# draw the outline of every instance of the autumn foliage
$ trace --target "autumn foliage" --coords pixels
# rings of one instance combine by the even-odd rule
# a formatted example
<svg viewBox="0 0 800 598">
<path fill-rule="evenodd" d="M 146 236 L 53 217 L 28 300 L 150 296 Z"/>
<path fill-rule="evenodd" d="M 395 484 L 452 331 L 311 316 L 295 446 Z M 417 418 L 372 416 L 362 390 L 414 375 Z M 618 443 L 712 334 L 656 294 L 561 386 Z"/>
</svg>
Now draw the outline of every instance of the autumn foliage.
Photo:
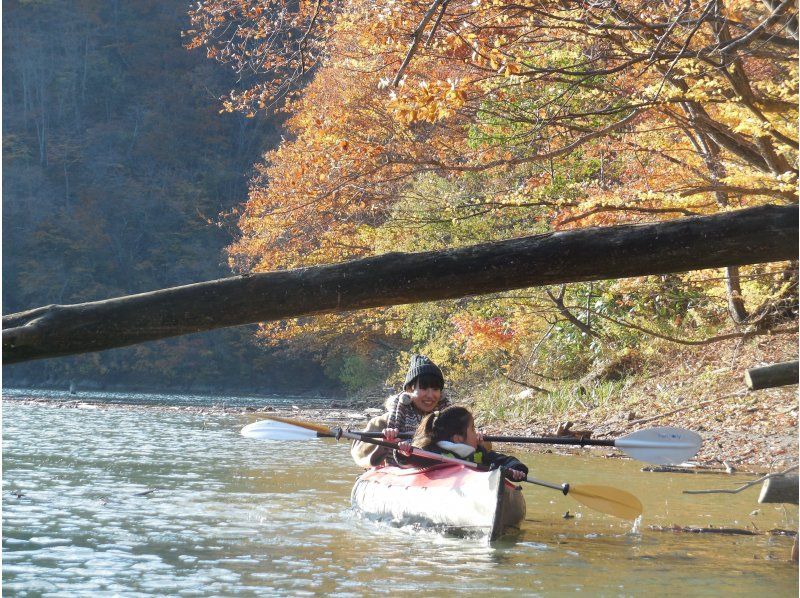
<svg viewBox="0 0 800 598">
<path fill-rule="evenodd" d="M 284 142 L 260 164 L 239 222 L 241 236 L 229 249 L 231 267 L 244 273 L 339 261 L 394 250 L 433 249 L 566 228 L 677 218 L 757 205 L 797 202 L 797 16 L 793 2 L 734 0 L 608 1 L 499 0 L 285 1 L 206 0 L 193 9 L 189 46 L 206 48 L 209 56 L 259 75 L 257 85 L 232 91 L 223 102 L 228 110 L 280 109 L 289 113 Z M 264 335 L 301 338 L 338 356 L 357 347 L 366 360 L 414 346 L 451 363 L 479 362 L 498 371 L 581 373 L 599 356 L 633 343 L 634 337 L 656 333 L 666 339 L 702 338 L 724 329 L 774 326 L 796 313 L 797 264 L 774 264 L 749 268 L 503 294 L 488 298 L 388 309 L 264 326 Z M 329 344 L 333 329 L 341 342 Z"/>
</svg>

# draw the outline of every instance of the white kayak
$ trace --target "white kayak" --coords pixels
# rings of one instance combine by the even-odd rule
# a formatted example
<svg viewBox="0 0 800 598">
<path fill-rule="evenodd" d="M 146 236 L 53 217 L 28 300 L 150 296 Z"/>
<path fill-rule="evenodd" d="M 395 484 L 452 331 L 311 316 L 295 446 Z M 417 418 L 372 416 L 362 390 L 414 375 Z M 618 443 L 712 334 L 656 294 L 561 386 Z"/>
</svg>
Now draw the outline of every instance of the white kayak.
<svg viewBox="0 0 800 598">
<path fill-rule="evenodd" d="M 505 479 L 500 470 L 480 471 L 460 465 L 439 464 L 422 469 L 388 466 L 369 469 L 357 479 L 351 494 L 351 504 L 359 511 L 369 517 L 387 519 L 405 524 L 421 523 L 453 531 L 460 530 L 485 534 L 493 541 L 510 528 L 518 527 L 526 512 L 525 500 L 520 487 Z"/>
</svg>

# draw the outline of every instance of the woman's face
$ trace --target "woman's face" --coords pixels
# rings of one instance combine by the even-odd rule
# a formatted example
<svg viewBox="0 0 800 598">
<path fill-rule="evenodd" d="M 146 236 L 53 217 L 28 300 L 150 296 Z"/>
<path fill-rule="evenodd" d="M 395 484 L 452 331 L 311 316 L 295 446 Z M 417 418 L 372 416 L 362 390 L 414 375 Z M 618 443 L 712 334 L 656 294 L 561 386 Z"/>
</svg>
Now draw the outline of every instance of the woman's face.
<svg viewBox="0 0 800 598">
<path fill-rule="evenodd" d="M 441 398 L 442 390 L 434 387 L 420 388 L 417 381 L 410 393 L 412 403 L 421 413 L 428 414 L 435 410 Z"/>
</svg>

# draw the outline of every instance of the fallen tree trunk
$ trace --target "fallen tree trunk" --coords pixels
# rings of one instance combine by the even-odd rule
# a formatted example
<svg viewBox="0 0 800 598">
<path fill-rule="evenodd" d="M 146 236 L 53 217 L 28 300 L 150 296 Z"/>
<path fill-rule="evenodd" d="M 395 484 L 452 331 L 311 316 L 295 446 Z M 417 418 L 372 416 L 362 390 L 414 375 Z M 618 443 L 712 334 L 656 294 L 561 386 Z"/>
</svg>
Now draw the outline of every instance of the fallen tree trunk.
<svg viewBox="0 0 800 598">
<path fill-rule="evenodd" d="M 794 384 L 798 384 L 798 361 L 790 361 L 746 370 L 745 375 L 745 383 L 750 390 L 757 390 Z"/>
<path fill-rule="evenodd" d="M 652 224 L 583 229 L 532 236 L 450 250 L 419 253 L 392 253 L 338 264 L 234 277 L 101 301 L 70 305 L 51 305 L 3 317 L 3 364 L 101 350 L 223 327 L 309 315 L 468 296 L 534 286 L 616 278 L 796 259 L 798 242 L 798 206 L 766 206 L 710 216 L 680 219 Z"/>
</svg>

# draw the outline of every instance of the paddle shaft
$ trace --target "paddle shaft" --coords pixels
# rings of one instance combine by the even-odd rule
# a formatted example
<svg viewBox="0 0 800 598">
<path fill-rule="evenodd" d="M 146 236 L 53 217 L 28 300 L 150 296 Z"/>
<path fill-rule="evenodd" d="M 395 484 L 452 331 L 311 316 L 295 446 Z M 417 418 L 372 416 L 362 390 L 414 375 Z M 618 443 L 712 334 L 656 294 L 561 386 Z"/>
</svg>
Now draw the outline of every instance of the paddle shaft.
<svg viewBox="0 0 800 598">
<path fill-rule="evenodd" d="M 567 445 L 588 446 L 615 446 L 615 439 L 597 439 L 573 437 L 560 437 L 556 436 L 552 437 L 507 436 L 497 436 L 487 435 L 482 438 L 488 442 L 499 442 L 539 444 Z M 360 435 L 364 438 L 383 438 L 383 432 L 353 432 Z M 414 434 L 406 433 L 402 433 L 397 436 L 403 439 L 410 439 Z"/>
<path fill-rule="evenodd" d="M 558 437 L 488 436 L 487 440 L 514 442 L 522 441 L 531 443 L 573 445 L 584 446 L 588 444 L 593 445 L 610 446 L 619 449 L 631 458 L 660 465 L 680 463 L 696 455 L 703 440 L 696 432 L 670 427 L 658 427 L 639 431 L 615 439 L 593 440 L 589 438 Z M 346 431 L 347 437 L 362 441 L 369 439 L 386 442 L 382 432 L 374 432 L 344 430 L 339 427 L 332 429 L 326 425 L 274 416 L 263 421 L 249 424 L 243 428 L 242 433 L 247 436 L 283 440 L 299 440 L 316 436 L 341 438 Z M 408 438 L 409 434 L 403 433 L 398 438 Z M 279 430 L 275 427 L 283 425 L 289 428 Z M 395 445 L 383 445 L 390 449 Z M 298 430 L 305 430 L 298 436 Z"/>
<path fill-rule="evenodd" d="M 590 446 L 615 446 L 615 439 L 595 439 L 579 437 L 537 437 L 515 436 L 484 436 L 484 440 L 491 442 L 500 442 L 542 444 L 567 445 Z"/>
<path fill-rule="evenodd" d="M 564 495 L 568 494 L 570 487 L 569 483 L 559 484 L 555 484 L 529 477 L 525 477 L 522 481 L 541 486 L 561 491 Z"/>
</svg>

